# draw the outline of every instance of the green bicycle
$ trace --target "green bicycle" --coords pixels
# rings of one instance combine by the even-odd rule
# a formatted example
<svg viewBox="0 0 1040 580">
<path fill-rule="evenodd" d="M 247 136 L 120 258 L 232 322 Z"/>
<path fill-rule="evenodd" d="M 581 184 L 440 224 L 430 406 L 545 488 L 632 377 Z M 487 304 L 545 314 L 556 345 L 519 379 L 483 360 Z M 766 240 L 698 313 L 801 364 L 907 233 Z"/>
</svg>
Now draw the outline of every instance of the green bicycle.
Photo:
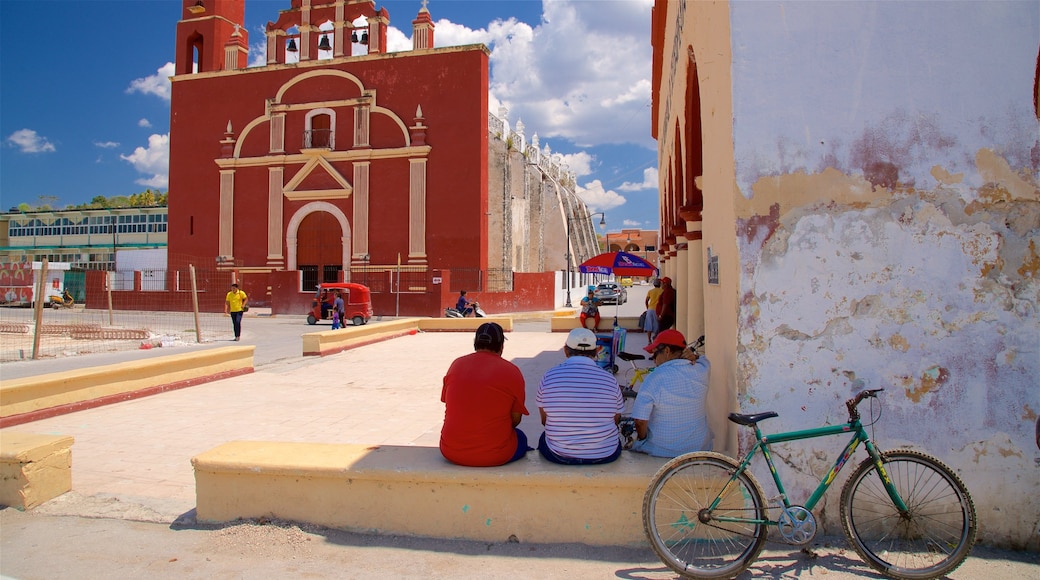
<svg viewBox="0 0 1040 580">
<path fill-rule="evenodd" d="M 748 568 L 762 551 L 769 528 L 775 528 L 786 543 L 802 546 L 813 539 L 818 528 L 812 511 L 861 442 L 869 454 L 843 486 L 840 502 L 840 518 L 847 539 L 865 562 L 888 577 L 904 579 L 936 578 L 955 570 L 968 556 L 976 537 L 976 514 L 970 494 L 958 476 L 939 460 L 914 450 L 879 451 L 861 422 L 857 406 L 866 398 L 876 398 L 881 389 L 863 391 L 846 402 L 850 420 L 845 424 L 764 435 L 757 423 L 779 415 L 774 412 L 728 415 L 732 422 L 755 429 L 755 444 L 740 462 L 719 453 L 697 452 L 677 457 L 663 466 L 653 478 L 643 500 L 643 525 L 653 549 L 667 566 L 683 576 L 698 578 L 732 578 Z M 770 444 L 842 434 L 852 432 L 852 439 L 803 507 L 791 504 L 770 454 Z M 754 454 L 762 451 L 783 504 L 768 508 L 759 484 L 748 469 Z M 775 520 L 769 514 L 770 509 L 780 510 Z"/>
</svg>

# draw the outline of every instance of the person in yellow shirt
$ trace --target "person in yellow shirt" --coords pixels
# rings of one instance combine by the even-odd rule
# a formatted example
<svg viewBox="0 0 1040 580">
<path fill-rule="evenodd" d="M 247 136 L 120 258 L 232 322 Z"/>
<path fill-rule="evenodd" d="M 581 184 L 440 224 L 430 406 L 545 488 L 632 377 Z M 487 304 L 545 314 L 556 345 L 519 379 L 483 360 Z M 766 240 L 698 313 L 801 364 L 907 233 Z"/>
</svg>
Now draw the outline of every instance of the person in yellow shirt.
<svg viewBox="0 0 1040 580">
<path fill-rule="evenodd" d="M 248 298 L 245 292 L 239 289 L 237 282 L 231 285 L 231 290 L 227 293 L 225 303 L 225 314 L 230 316 L 232 320 L 235 341 L 240 341 L 241 329 L 241 323 L 244 311 L 248 310 Z"/>
<path fill-rule="evenodd" d="M 653 283 L 654 287 L 647 292 L 645 303 L 646 310 L 643 325 L 643 329 L 646 333 L 649 341 L 653 341 L 658 332 L 658 320 L 656 310 L 658 302 L 663 292 L 660 279 L 655 279 Z"/>
</svg>

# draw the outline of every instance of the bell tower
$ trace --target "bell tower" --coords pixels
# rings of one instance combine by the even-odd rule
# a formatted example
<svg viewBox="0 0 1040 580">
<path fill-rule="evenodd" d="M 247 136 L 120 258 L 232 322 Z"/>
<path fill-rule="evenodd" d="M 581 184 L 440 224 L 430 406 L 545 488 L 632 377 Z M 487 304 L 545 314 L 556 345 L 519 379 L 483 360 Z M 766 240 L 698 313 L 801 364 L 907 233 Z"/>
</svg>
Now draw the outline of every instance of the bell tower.
<svg viewBox="0 0 1040 580">
<path fill-rule="evenodd" d="M 244 27 L 245 0 L 182 0 L 182 19 L 177 23 L 175 71 L 177 75 L 246 68 L 248 56 L 248 33 Z"/>
<path fill-rule="evenodd" d="M 429 0 L 422 0 L 422 6 L 415 20 L 413 20 L 413 50 L 422 50 L 434 48 L 434 24 L 427 5 Z"/>
</svg>

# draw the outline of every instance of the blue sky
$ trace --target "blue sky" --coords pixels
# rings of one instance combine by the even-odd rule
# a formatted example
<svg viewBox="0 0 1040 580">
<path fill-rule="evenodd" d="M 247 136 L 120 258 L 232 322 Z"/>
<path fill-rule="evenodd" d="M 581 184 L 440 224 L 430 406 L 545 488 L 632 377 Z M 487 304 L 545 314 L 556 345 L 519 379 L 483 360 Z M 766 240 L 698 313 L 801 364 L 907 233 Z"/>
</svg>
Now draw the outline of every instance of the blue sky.
<svg viewBox="0 0 1040 580">
<path fill-rule="evenodd" d="M 24 203 L 57 207 L 85 202 L 96 196 L 128 195 L 149 188 L 166 191 L 169 129 L 169 81 L 174 55 L 175 32 L 181 4 L 179 0 L 0 0 L 0 210 Z M 522 119 L 529 137 L 534 133 L 576 173 L 581 195 L 594 211 L 606 211 L 608 231 L 628 227 L 658 229 L 656 144 L 650 137 L 651 48 L 649 44 L 651 0 L 430 0 L 428 7 L 436 25 L 435 46 L 485 43 L 491 50 L 491 112 L 505 105 L 511 125 Z M 290 6 L 290 0 L 246 0 L 246 17 L 251 46 L 250 63 L 259 62 L 265 24 Z M 390 12 L 389 51 L 411 48 L 411 23 L 421 6 L 421 0 L 376 1 Z"/>
</svg>

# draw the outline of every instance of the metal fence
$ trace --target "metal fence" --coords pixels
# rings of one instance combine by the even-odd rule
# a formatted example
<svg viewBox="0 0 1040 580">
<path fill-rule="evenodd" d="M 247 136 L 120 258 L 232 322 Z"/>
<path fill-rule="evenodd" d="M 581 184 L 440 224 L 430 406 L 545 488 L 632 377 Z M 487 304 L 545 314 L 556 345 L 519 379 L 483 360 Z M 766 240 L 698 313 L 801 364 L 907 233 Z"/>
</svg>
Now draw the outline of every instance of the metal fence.
<svg viewBox="0 0 1040 580">
<path fill-rule="evenodd" d="M 205 343 L 232 336 L 230 319 L 219 313 L 200 313 L 197 318 L 190 312 L 85 309 L 82 305 L 74 305 L 70 308 L 48 307 L 40 309 L 40 319 L 38 325 L 35 308 L 28 307 L 0 307 L 0 363 L 34 358 L 34 350 L 38 359 L 117 351 L 169 347 L 187 344 Z"/>
</svg>

